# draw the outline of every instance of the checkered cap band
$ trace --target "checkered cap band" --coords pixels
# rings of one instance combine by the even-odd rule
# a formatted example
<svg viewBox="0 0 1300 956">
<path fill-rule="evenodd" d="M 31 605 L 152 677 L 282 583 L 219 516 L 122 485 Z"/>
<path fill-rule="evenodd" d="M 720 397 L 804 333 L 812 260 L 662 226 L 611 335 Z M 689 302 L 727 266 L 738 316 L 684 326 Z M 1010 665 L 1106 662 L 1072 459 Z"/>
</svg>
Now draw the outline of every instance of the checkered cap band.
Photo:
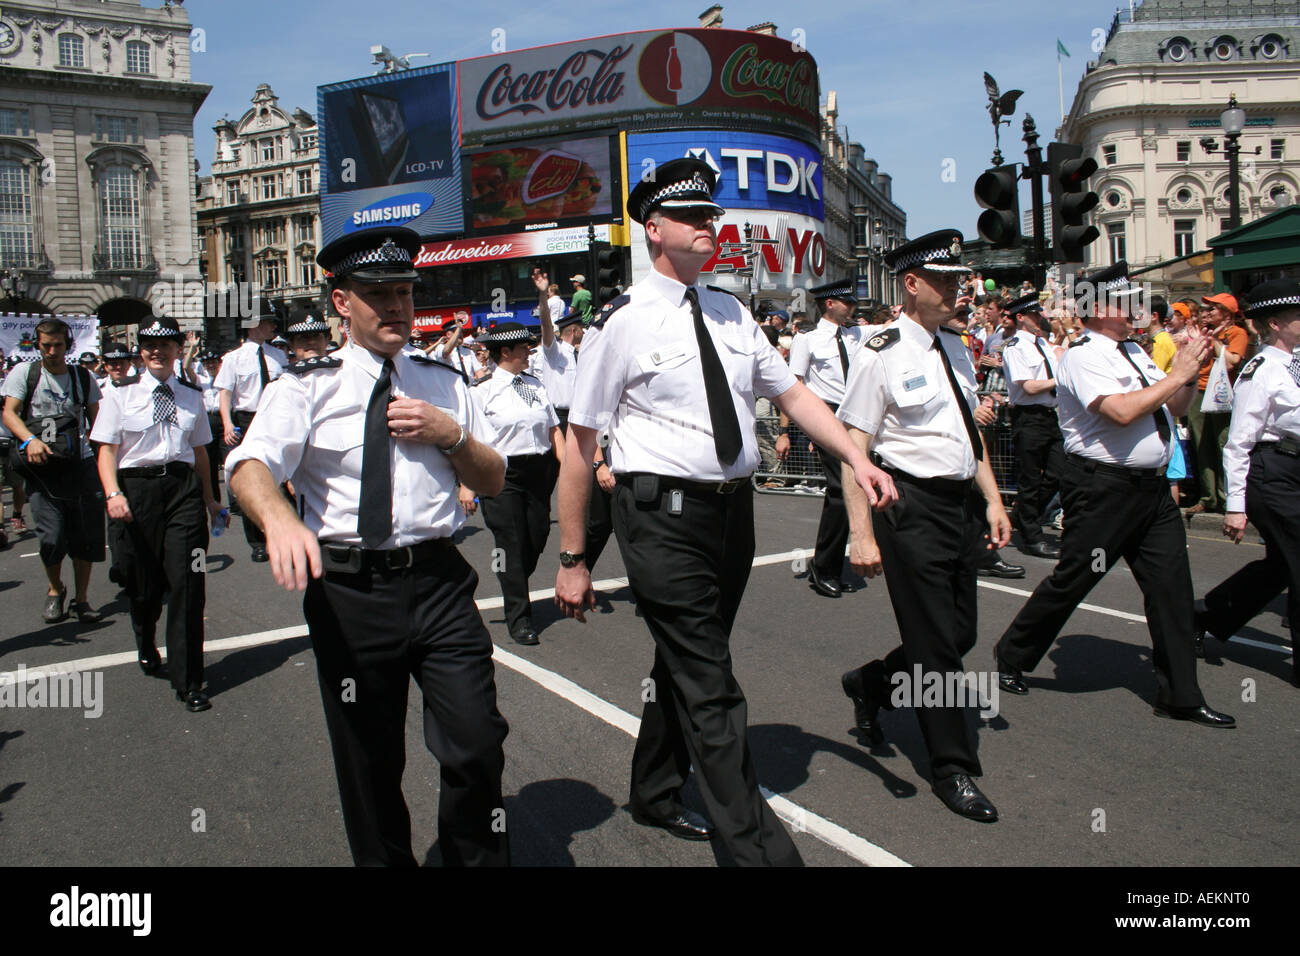
<svg viewBox="0 0 1300 956">
<path fill-rule="evenodd" d="M 289 326 L 286 330 L 286 335 L 322 332 L 329 332 L 329 326 L 324 322 L 314 317 L 308 317 L 300 321 Z"/>
<path fill-rule="evenodd" d="M 1290 296 L 1281 298 L 1261 301 L 1256 303 L 1251 303 L 1250 308 L 1251 311 L 1258 309 L 1291 306 L 1300 306 L 1300 296 Z"/>
<path fill-rule="evenodd" d="M 944 247 L 925 250 L 918 250 L 901 257 L 894 265 L 894 272 L 901 272 L 919 265 L 928 265 L 935 262 L 940 265 L 954 267 L 954 272 L 958 267 L 962 271 L 966 271 L 965 267 L 961 265 L 952 254 L 949 247 Z"/>
<path fill-rule="evenodd" d="M 701 173 L 696 172 L 691 178 L 670 183 L 652 193 L 643 201 L 640 212 L 643 219 L 654 206 L 675 199 L 697 199 L 703 202 L 713 203 L 712 194 L 707 181 Z"/>
<path fill-rule="evenodd" d="M 493 331 L 483 336 L 479 337 L 478 341 L 486 343 L 504 343 L 531 340 L 534 336 L 528 329 L 512 329 L 503 331 Z"/>
<path fill-rule="evenodd" d="M 391 239 L 386 239 L 379 247 L 355 252 L 336 263 L 330 271 L 336 276 L 344 275 L 363 266 L 379 265 L 412 266 L 412 258 L 410 253 Z"/>
<path fill-rule="evenodd" d="M 141 338 L 148 337 L 174 337 L 182 334 L 177 327 L 165 324 L 155 319 L 155 321 L 149 326 L 139 329 L 137 336 Z"/>
<path fill-rule="evenodd" d="M 829 284 L 809 290 L 815 298 L 819 299 L 848 297 L 856 299 L 856 293 L 852 282 L 844 281 L 844 282 Z"/>
</svg>

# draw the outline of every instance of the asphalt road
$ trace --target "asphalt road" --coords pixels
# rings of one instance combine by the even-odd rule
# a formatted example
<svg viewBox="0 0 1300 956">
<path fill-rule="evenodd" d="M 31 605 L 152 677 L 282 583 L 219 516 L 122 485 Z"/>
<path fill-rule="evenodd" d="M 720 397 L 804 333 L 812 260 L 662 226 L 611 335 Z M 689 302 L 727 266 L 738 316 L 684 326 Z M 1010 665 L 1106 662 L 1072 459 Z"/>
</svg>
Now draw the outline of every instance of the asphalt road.
<svg viewBox="0 0 1300 956">
<path fill-rule="evenodd" d="M 949 813 L 929 791 L 926 757 L 914 714 L 902 709 L 884 717 L 890 744 L 873 752 L 852 734 L 852 706 L 839 690 L 839 674 L 892 648 L 898 635 L 883 581 L 834 601 L 816 596 L 793 566 L 791 550 L 813 544 L 820 498 L 758 496 L 757 557 L 732 641 L 736 672 L 749 700 L 750 737 L 760 778 L 795 831 L 797 845 L 809 865 L 907 864 L 1257 866 L 1294 865 L 1300 857 L 1293 835 L 1300 781 L 1295 753 L 1300 727 L 1281 600 L 1226 646 L 1214 642 L 1198 673 L 1208 703 L 1237 716 L 1237 730 L 1212 730 L 1153 717 L 1154 680 L 1140 592 L 1123 564 L 1098 586 L 1030 681 L 1029 697 L 1000 696 L 998 715 L 977 722 L 984 789 L 1002 814 L 996 825 L 970 823 Z M 237 522 L 208 555 L 207 668 L 213 710 L 191 715 L 174 698 L 167 682 L 139 672 L 125 604 L 99 567 L 90 599 L 108 614 L 97 626 L 40 622 L 44 585 L 32 536 L 0 554 L 0 673 L 69 663 L 102 684 L 102 711 L 0 707 L 0 838 L 8 865 L 350 865 L 300 597 L 276 589 L 265 566 L 251 564 Z M 537 600 L 541 645 L 523 649 L 508 639 L 490 566 L 491 534 L 474 517 L 461 548 L 483 577 L 477 594 L 498 650 L 499 704 L 511 727 L 506 744 L 506 817 L 517 865 L 710 865 L 728 859 L 721 847 L 684 842 L 634 824 L 624 809 L 635 725 L 653 646 L 624 586 L 610 585 L 587 625 L 561 619 L 549 599 Z M 409 696 L 407 793 L 417 857 L 436 863 L 437 766 L 423 746 L 419 694 Z M 966 666 L 987 671 L 992 645 L 1051 563 L 1026 557 L 1028 578 L 980 588 L 980 640 Z M 1263 551 L 1255 539 L 1234 548 L 1207 521 L 1191 529 L 1189 547 L 1197 595 Z M 533 588 L 553 587 L 559 532 L 554 529 Z M 624 571 L 612 545 L 595 571 L 597 580 L 618 579 Z"/>
</svg>

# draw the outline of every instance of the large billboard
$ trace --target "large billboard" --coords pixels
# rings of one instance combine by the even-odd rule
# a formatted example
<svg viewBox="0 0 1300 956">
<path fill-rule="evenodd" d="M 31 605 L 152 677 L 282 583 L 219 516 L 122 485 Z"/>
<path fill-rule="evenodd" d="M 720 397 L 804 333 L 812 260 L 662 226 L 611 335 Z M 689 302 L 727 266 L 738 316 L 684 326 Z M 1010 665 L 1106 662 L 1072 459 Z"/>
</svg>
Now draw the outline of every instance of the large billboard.
<svg viewBox="0 0 1300 956">
<path fill-rule="evenodd" d="M 453 264 L 485 262 L 534 256 L 554 256 L 587 251 L 589 247 L 587 227 L 571 227 L 531 232 L 497 235 L 481 238 L 471 238 L 425 242 L 415 260 L 416 269 Z M 594 236 L 599 241 L 610 241 L 610 228 L 607 223 L 594 227 Z"/>
<path fill-rule="evenodd" d="M 342 82 L 318 87 L 318 112 L 323 135 L 320 146 L 321 224 L 325 244 L 351 231 L 381 225 L 404 225 L 427 237 L 457 233 L 464 229 L 455 65 L 443 64 Z"/>
<path fill-rule="evenodd" d="M 744 31 L 692 29 L 619 34 L 465 60 L 458 63 L 462 143 L 466 148 L 523 136 L 547 136 L 616 125 L 640 129 L 731 126 L 785 132 L 815 144 L 819 137 L 818 80 L 815 60 L 792 40 Z"/>
</svg>

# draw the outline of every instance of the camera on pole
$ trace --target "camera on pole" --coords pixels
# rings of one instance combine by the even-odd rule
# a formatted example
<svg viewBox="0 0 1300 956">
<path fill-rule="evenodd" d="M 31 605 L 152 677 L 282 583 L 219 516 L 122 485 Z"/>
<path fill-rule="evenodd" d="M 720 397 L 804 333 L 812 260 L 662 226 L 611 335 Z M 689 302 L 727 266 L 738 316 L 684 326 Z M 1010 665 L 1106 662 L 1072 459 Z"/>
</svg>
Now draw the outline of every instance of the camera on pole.
<svg viewBox="0 0 1300 956">
<path fill-rule="evenodd" d="M 1047 154 L 1053 223 L 1053 257 L 1056 262 L 1083 262 L 1083 249 L 1101 235 L 1095 225 L 1085 225 L 1083 217 L 1100 203 L 1096 192 L 1085 191 L 1086 180 L 1099 169 L 1096 160 L 1082 155 L 1082 145 L 1055 143 L 1049 143 Z"/>
<path fill-rule="evenodd" d="M 992 167 L 981 174 L 975 182 L 974 191 L 976 200 L 985 210 L 978 219 L 977 228 L 979 236 L 990 244 L 990 248 L 1015 248 L 1021 245 L 1018 184 L 1019 174 L 1016 165 Z"/>
</svg>

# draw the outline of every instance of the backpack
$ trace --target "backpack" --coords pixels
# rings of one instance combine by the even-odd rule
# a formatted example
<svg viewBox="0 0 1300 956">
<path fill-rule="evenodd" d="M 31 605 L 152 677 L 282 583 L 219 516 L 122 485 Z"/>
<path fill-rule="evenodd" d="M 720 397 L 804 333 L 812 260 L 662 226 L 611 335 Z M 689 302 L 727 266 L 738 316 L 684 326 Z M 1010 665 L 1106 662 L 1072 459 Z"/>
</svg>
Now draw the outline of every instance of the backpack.
<svg viewBox="0 0 1300 956">
<path fill-rule="evenodd" d="M 36 480 L 54 470 L 62 471 L 67 464 L 79 461 L 81 457 L 81 419 L 71 413 L 31 418 L 31 406 L 42 370 L 42 362 L 38 360 L 28 364 L 26 391 L 20 416 L 33 436 L 40 440 L 50 448 L 51 453 L 45 464 L 35 465 L 28 461 L 25 452 L 19 449 L 20 442 L 15 439 L 10 448 L 10 465 L 16 473 L 29 480 Z M 70 386 L 74 403 L 81 406 L 84 414 L 88 407 L 90 377 L 88 371 L 78 365 L 70 365 Z"/>
</svg>

